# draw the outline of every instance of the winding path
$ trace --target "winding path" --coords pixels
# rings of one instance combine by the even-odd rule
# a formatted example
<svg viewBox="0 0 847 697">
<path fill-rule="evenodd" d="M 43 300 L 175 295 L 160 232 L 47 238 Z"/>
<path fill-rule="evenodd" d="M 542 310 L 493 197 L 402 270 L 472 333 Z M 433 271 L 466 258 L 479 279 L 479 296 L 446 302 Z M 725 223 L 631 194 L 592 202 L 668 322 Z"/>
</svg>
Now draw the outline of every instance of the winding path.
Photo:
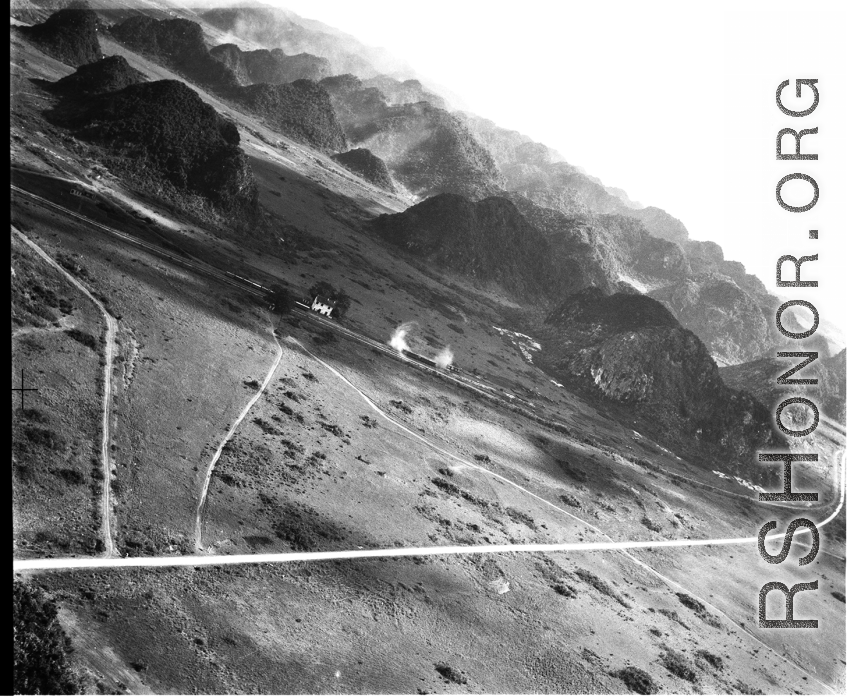
<svg viewBox="0 0 847 697">
<path fill-rule="evenodd" d="M 106 322 L 103 381 L 103 399 L 101 453 L 103 476 L 102 494 L 100 503 L 101 515 L 101 534 L 103 545 L 103 556 L 111 558 L 114 554 L 114 542 L 111 530 L 111 463 L 110 450 L 111 436 L 112 374 L 115 349 L 115 338 L 117 330 L 117 320 L 109 314 L 104 305 L 92 295 L 87 288 L 50 256 L 38 245 L 12 226 L 12 231 L 29 247 L 47 263 L 58 271 L 98 307 Z"/>
<path fill-rule="evenodd" d="M 202 519 L 207 499 L 209 486 L 215 466 L 221 455 L 224 447 L 232 437 L 240 424 L 253 406 L 262 395 L 270 382 L 281 360 L 283 352 L 275 331 L 272 327 L 272 334 L 278 350 L 276 357 L 260 388 L 247 404 L 232 425 L 217 448 L 207 468 L 205 475 L 200 497 L 196 511 L 195 522 L 195 539 L 194 543 L 195 551 L 199 553 L 203 551 L 202 542 Z"/>
</svg>

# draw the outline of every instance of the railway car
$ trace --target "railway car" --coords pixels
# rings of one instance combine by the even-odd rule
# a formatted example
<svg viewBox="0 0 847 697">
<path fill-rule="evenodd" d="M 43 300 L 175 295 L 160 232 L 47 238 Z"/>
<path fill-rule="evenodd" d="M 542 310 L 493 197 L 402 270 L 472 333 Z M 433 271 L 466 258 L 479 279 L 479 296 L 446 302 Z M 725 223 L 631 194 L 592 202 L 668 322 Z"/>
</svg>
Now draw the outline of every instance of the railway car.
<svg viewBox="0 0 847 697">
<path fill-rule="evenodd" d="M 404 356 L 433 368 L 441 368 L 434 361 L 421 355 L 411 351 L 407 351 L 402 352 Z M 450 364 L 446 369 L 452 371 L 458 370 Z"/>
</svg>

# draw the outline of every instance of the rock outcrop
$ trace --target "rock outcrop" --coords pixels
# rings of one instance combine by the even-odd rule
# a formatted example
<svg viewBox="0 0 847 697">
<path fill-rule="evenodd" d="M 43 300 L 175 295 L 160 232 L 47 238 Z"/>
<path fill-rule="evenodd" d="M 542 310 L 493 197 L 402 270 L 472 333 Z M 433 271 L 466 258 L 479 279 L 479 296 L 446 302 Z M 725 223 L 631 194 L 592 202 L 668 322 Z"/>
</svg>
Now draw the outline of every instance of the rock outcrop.
<svg viewBox="0 0 847 697">
<path fill-rule="evenodd" d="M 104 58 L 96 62 L 81 66 L 72 74 L 59 80 L 55 85 L 55 90 L 62 93 L 95 94 L 120 90 L 131 85 L 144 82 L 148 79 L 143 73 L 131 67 L 124 57 L 116 55 Z"/>
<path fill-rule="evenodd" d="M 205 43 L 202 30 L 199 24 L 185 19 L 172 19 L 160 20 L 144 15 L 135 15 L 110 28 L 111 34 L 124 45 L 179 73 L 197 85 L 216 90 L 224 90 L 239 86 L 235 74 L 221 62 L 212 57 Z"/>
<path fill-rule="evenodd" d="M 336 152 L 346 150 L 347 142 L 338 122 L 326 91 L 319 84 L 309 80 L 299 80 L 286 84 L 255 84 L 231 89 L 226 93 L 232 100 L 245 107 L 250 112 L 263 118 L 270 127 L 287 136 L 326 152 Z"/>
<path fill-rule="evenodd" d="M 380 75 L 366 80 L 362 83 L 365 88 L 373 87 L 379 90 L 384 96 L 389 105 L 410 104 L 425 101 L 437 108 L 447 109 L 447 103 L 442 97 L 426 89 L 418 79 L 412 79 L 401 81 L 386 75 Z"/>
<path fill-rule="evenodd" d="M 222 211 L 248 213 L 256 208 L 257 189 L 247 158 L 239 146 L 240 139 L 236 125 L 220 116 L 184 83 L 177 81 L 158 81 L 131 85 L 121 90 L 81 98 L 67 97 L 48 116 L 53 123 L 71 129 L 78 138 L 105 148 L 118 167 L 121 162 L 132 177 L 166 183 L 178 192 L 202 196 Z"/>
<path fill-rule="evenodd" d="M 555 283 L 549 256 L 549 245 L 542 234 L 526 222 L 512 203 L 505 199 L 493 197 L 475 203 L 455 194 L 441 194 L 430 198 L 400 213 L 380 215 L 371 224 L 371 230 L 388 242 L 438 267 L 458 272 L 485 284 L 492 283 L 521 298 L 537 298 L 549 292 Z"/>
<path fill-rule="evenodd" d="M 441 193 L 454 193 L 478 200 L 497 193 L 501 190 L 499 173 L 491 156 L 456 116 L 425 101 L 391 106 L 383 93 L 375 87 L 366 87 L 356 76 L 344 75 L 321 80 L 321 85 L 328 90 L 340 122 L 351 144 L 368 149 L 385 162 L 396 180 L 412 193 L 425 198 Z"/>
<path fill-rule="evenodd" d="M 260 73 L 274 73 L 274 66 L 279 66 L 279 55 L 269 51 L 243 52 L 226 44 L 216 59 L 206 46 L 200 24 L 182 19 L 157 20 L 148 16 L 136 15 L 111 28 L 112 34 L 127 46 L 146 55 L 239 106 L 249 113 L 261 117 L 273 130 L 323 151 L 336 152 L 346 150 L 347 144 L 326 91 L 313 81 L 303 79 L 283 84 L 274 84 L 252 81 Z"/>
<path fill-rule="evenodd" d="M 354 173 L 378 187 L 390 192 L 396 192 L 389 170 L 383 161 L 368 150 L 360 148 L 333 155 L 332 159 Z"/>
<path fill-rule="evenodd" d="M 845 386 L 847 367 L 845 360 L 845 349 L 831 358 L 821 357 L 802 370 L 790 376 L 794 379 L 814 378 L 818 380 L 818 385 L 777 385 L 777 377 L 802 362 L 803 358 L 788 358 L 768 357 L 749 362 L 722 368 L 720 373 L 725 383 L 734 389 L 747 390 L 772 411 L 783 400 L 792 396 L 804 396 L 812 400 L 819 408 L 821 412 L 843 426 L 845 422 Z M 810 350 L 805 348 L 795 350 Z"/>
<path fill-rule="evenodd" d="M 260 45 L 280 48 L 290 55 L 306 53 L 326 59 L 330 65 L 329 74 L 355 73 L 365 78 L 373 77 L 384 73 L 393 73 L 400 67 L 397 60 L 386 55 L 384 50 L 366 46 L 350 35 L 313 20 L 304 19 L 288 10 L 266 6 L 242 6 L 240 7 L 214 9 L 202 13 L 201 17 L 212 25 Z"/>
<path fill-rule="evenodd" d="M 729 389 L 722 381 L 717 366 L 698 337 L 682 327 L 669 311 L 658 302 L 646 296 L 620 293 L 609 295 L 598 289 L 586 289 L 568 299 L 549 314 L 538 337 L 544 348 L 536 361 L 560 380 L 568 381 L 603 399 L 629 407 L 644 422 L 652 423 L 665 440 L 695 441 L 707 451 L 719 453 L 760 482 L 762 474 L 753 466 L 756 449 L 782 442 L 772 428 L 768 410 L 750 394 Z"/>
<path fill-rule="evenodd" d="M 60 10 L 52 14 L 42 23 L 27 27 L 17 27 L 16 30 L 24 37 L 50 56 L 66 64 L 76 67 L 100 60 L 102 53 L 97 35 L 99 26 L 97 15 L 89 9 L 69 9 Z"/>
<path fill-rule="evenodd" d="M 731 365 L 748 361 L 760 356 L 773 346 L 772 323 L 755 296 L 746 291 L 730 278 L 719 274 L 709 273 L 682 278 L 650 293 L 651 297 L 660 301 L 678 317 L 684 326 L 698 335 L 704 342 L 719 365 Z"/>
<path fill-rule="evenodd" d="M 241 85 L 246 85 L 259 83 L 278 84 L 286 83 L 301 79 L 317 81 L 330 75 L 330 65 L 328 60 L 310 54 L 286 55 L 281 49 L 242 51 L 237 45 L 229 43 L 216 46 L 210 49 L 210 55 L 224 64 L 232 71 Z"/>
</svg>

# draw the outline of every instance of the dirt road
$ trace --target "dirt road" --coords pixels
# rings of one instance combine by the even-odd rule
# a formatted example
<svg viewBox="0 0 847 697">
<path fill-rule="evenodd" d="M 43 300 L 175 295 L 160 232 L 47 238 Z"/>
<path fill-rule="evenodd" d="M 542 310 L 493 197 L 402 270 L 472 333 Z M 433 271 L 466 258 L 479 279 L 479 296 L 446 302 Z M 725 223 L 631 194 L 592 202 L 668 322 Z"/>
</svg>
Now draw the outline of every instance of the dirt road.
<svg viewBox="0 0 847 697">
<path fill-rule="evenodd" d="M 272 335 L 277 346 L 277 355 L 271 367 L 259 389 L 247 404 L 233 423 L 216 450 L 207 468 L 196 512 L 195 527 L 195 538 L 194 545 L 196 553 L 203 551 L 202 542 L 202 519 L 212 475 L 216 464 L 221 455 L 223 449 L 247 414 L 262 395 L 270 382 L 281 360 L 283 351 L 277 339 L 276 332 L 272 328 Z"/>
<path fill-rule="evenodd" d="M 104 548 L 102 556 L 111 557 L 114 553 L 114 543 L 111 530 L 111 437 L 112 373 L 115 350 L 115 338 L 117 330 L 117 320 L 109 314 L 104 305 L 92 295 L 87 288 L 52 258 L 37 244 L 13 227 L 12 230 L 20 239 L 46 262 L 58 271 L 97 306 L 103 316 L 106 323 L 103 380 L 104 388 L 102 418 L 101 458 L 103 473 L 102 493 L 100 498 L 101 520 L 101 536 Z"/>
</svg>

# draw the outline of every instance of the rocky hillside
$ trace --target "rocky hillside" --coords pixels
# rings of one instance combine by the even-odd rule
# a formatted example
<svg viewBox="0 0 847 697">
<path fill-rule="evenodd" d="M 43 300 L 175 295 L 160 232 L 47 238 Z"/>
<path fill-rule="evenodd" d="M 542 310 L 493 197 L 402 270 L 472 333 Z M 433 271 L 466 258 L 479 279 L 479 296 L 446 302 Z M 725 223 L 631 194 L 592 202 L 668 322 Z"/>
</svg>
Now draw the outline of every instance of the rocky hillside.
<svg viewBox="0 0 847 697">
<path fill-rule="evenodd" d="M 110 158 L 111 168 L 122 169 L 137 182 L 154 188 L 160 181 L 177 193 L 201 196 L 223 211 L 246 213 L 255 211 L 257 191 L 251 168 L 239 144 L 240 139 L 236 126 L 219 115 L 185 84 L 178 81 L 159 81 L 132 85 L 120 90 L 81 98 L 69 94 L 48 116 L 52 122 L 71 130 L 76 137 L 103 148 Z"/>
<path fill-rule="evenodd" d="M 256 84 L 235 88 L 227 92 L 231 99 L 265 120 L 271 128 L 283 134 L 327 152 L 343 151 L 348 147 L 342 128 L 337 121 L 327 93 L 319 84 L 309 80 L 298 80 L 288 84 Z"/>
<path fill-rule="evenodd" d="M 375 87 L 383 94 L 390 105 L 407 104 L 425 101 L 438 108 L 447 109 L 448 105 L 442 97 L 426 89 L 420 81 L 416 79 L 401 81 L 386 75 L 380 75 L 363 81 L 363 87 Z"/>
<path fill-rule="evenodd" d="M 845 421 L 845 385 L 847 373 L 845 350 L 830 358 L 821 357 L 802 370 L 790 377 L 794 379 L 818 378 L 818 385 L 777 385 L 776 378 L 804 359 L 768 357 L 749 362 L 722 368 L 720 373 L 725 383 L 735 389 L 746 390 L 753 394 L 768 408 L 773 409 L 785 398 L 796 395 L 805 396 L 813 400 L 824 414 L 843 425 Z"/>
<path fill-rule="evenodd" d="M 377 186 L 389 192 L 395 192 L 396 190 L 388 169 L 384 162 L 366 149 L 359 148 L 338 154 L 332 155 L 332 159 L 351 171 Z"/>
<path fill-rule="evenodd" d="M 274 84 L 253 81 L 261 75 L 280 77 L 285 58 L 280 52 L 266 51 L 243 52 L 235 45 L 222 45 L 215 58 L 206 45 L 199 23 L 181 19 L 158 20 L 144 15 L 135 15 L 112 27 L 111 33 L 127 46 L 180 73 L 191 81 L 212 91 L 265 121 L 269 127 L 287 136 L 321 150 L 329 152 L 343 151 L 348 147 L 326 91 L 313 81 L 303 79 L 284 84 Z"/>
<path fill-rule="evenodd" d="M 458 272 L 485 284 L 494 283 L 509 292 L 524 298 L 538 297 L 550 291 L 554 284 L 553 270 L 549 260 L 549 245 L 541 233 L 526 222 L 512 203 L 505 199 L 493 197 L 475 203 L 455 194 L 441 194 L 430 198 L 398 214 L 378 216 L 371 225 L 371 230 L 388 242 L 438 267 Z"/>
<path fill-rule="evenodd" d="M 399 65 L 397 60 L 387 55 L 384 50 L 372 48 L 363 44 L 352 36 L 317 21 L 303 18 L 288 10 L 266 6 L 244 6 L 235 8 L 222 8 L 201 13 L 201 18 L 214 26 L 269 48 L 280 47 L 288 54 L 308 53 L 328 60 L 331 67 L 330 74 L 354 73 L 364 78 L 394 72 L 399 68 L 405 72 L 411 72 L 406 66 Z"/>
<path fill-rule="evenodd" d="M 211 56 L 224 64 L 234 73 L 240 85 L 248 85 L 258 83 L 280 84 L 302 79 L 319 80 L 330 75 L 330 63 L 325 59 L 305 53 L 288 56 L 280 49 L 266 50 L 242 51 L 237 45 L 229 43 L 216 46 L 210 49 Z"/>
<path fill-rule="evenodd" d="M 559 287 L 565 294 L 576 292 L 592 285 L 612 292 L 622 280 L 640 289 L 660 286 L 691 273 L 685 255 L 677 244 L 652 236 L 640 221 L 623 215 L 569 215 L 537 205 L 522 195 L 507 194 L 530 224 L 544 233 L 551 245 L 551 252 L 556 258 L 556 266 L 561 270 Z"/>
<path fill-rule="evenodd" d="M 97 36 L 99 21 L 95 13 L 87 9 L 62 9 L 52 14 L 42 23 L 27 27 L 17 27 L 17 31 L 47 54 L 62 62 L 75 67 L 98 61 L 103 57 Z"/>
<path fill-rule="evenodd" d="M 378 88 L 365 86 L 359 78 L 350 74 L 326 79 L 320 83 L 329 91 L 338 117 L 351 144 L 368 149 L 387 164 L 394 178 L 415 195 L 425 197 L 447 192 L 460 194 L 476 200 L 500 192 L 499 172 L 491 156 L 456 116 L 427 102 L 420 102 L 390 106 L 386 97 Z"/>
<path fill-rule="evenodd" d="M 722 275 L 710 273 L 686 277 L 650 293 L 651 297 L 660 301 L 671 310 L 676 317 L 683 318 L 683 325 L 693 331 L 702 339 L 720 365 L 730 365 L 748 361 L 761 355 L 773 346 L 772 321 L 755 297 L 738 286 L 732 279 Z"/>
<path fill-rule="evenodd" d="M 739 468 L 750 468 L 756 448 L 776 444 L 778 437 L 772 431 L 769 411 L 748 393 L 735 391 L 726 387 L 706 347 L 693 333 L 683 328 L 666 308 L 648 296 L 617 293 L 609 295 L 598 289 L 587 289 L 571 297 L 549 314 L 539 337 L 544 348 L 537 359 L 552 374 L 615 404 L 628 406 L 643 423 L 651 424 L 666 439 L 689 440 L 726 457 Z M 755 468 L 746 474 L 759 478 Z"/>
<path fill-rule="evenodd" d="M 396 215 L 386 215 L 375 221 L 374 228 L 387 239 L 442 266 L 476 278 L 492 280 L 479 266 L 487 262 L 494 268 L 503 263 L 496 256 L 502 253 L 510 264 L 498 281 L 505 289 L 517 292 L 517 297 L 532 297 L 537 300 L 540 293 L 545 301 L 555 303 L 592 285 L 610 293 L 620 289 L 622 280 L 640 287 L 670 282 L 690 272 L 684 254 L 678 245 L 651 236 L 639 221 L 619 215 L 570 216 L 539 206 L 516 194 L 487 198 L 477 204 L 459 195 L 437 196 Z"/>
<path fill-rule="evenodd" d="M 638 205 L 631 202 L 621 190 L 605 186 L 595 177 L 591 177 L 578 168 L 567 163 L 562 155 L 545 145 L 534 141 L 519 132 L 501 128 L 491 121 L 463 111 L 458 115 L 477 139 L 486 147 L 502 172 L 506 189 L 523 195 L 538 204 L 568 214 L 595 213 L 623 213 L 636 209 Z"/>
<path fill-rule="evenodd" d="M 111 34 L 124 45 L 181 74 L 198 85 L 212 89 L 221 90 L 235 87 L 239 84 L 234 73 L 222 63 L 211 56 L 204 40 L 202 29 L 198 23 L 183 19 L 170 19 L 160 20 L 141 14 L 130 17 L 110 28 Z"/>
<path fill-rule="evenodd" d="M 144 74 L 130 66 L 124 57 L 116 55 L 104 58 L 96 62 L 81 66 L 72 74 L 56 82 L 54 88 L 57 92 L 71 94 L 93 94 L 117 91 L 129 86 L 147 81 Z"/>
</svg>

